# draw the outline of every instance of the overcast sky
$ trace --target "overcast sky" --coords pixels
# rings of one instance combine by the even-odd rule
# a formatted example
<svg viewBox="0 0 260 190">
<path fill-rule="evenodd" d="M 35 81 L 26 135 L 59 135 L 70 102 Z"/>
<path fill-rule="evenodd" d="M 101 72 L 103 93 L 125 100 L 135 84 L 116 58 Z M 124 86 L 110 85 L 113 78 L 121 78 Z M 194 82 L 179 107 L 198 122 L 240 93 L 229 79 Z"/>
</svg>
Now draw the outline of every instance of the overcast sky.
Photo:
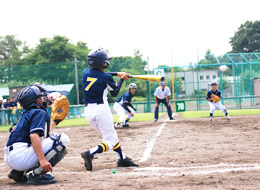
<svg viewBox="0 0 260 190">
<path fill-rule="evenodd" d="M 139 49 L 143 55 L 143 59 L 149 57 L 150 63 L 150 68 L 163 64 L 171 66 L 171 48 L 173 55 L 173 63 L 179 66 L 188 65 L 197 61 L 197 55 L 202 59 L 208 47 L 216 55 L 221 55 L 231 50 L 230 39 L 241 24 L 248 20 L 251 21 L 260 20 L 260 15 L 259 10 L 260 4 L 260 0 L 214 0 L 181 0 L 177 1 L 171 0 L 159 0 L 157 1 L 149 0 L 68 0 L 0 0 L 1 5 L 0 12 L 0 36 L 11 35 L 16 35 L 19 40 L 26 41 L 30 47 L 35 47 L 40 38 L 51 38 L 55 35 L 62 35 L 68 37 L 74 45 L 79 41 L 87 42 L 90 49 L 102 47 L 108 50 L 112 56 L 132 56 L 135 49 Z"/>
</svg>

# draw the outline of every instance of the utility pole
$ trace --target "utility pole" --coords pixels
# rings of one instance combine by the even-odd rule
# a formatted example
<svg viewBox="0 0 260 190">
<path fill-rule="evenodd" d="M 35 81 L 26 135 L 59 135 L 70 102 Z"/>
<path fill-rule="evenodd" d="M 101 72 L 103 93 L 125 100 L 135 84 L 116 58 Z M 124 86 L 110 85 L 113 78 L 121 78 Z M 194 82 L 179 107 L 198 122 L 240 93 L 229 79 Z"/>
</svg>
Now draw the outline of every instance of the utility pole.
<svg viewBox="0 0 260 190">
<path fill-rule="evenodd" d="M 77 105 L 79 105 L 79 96 L 78 81 L 78 71 L 77 64 L 78 62 L 76 57 L 74 63 L 75 61 L 75 79 L 76 87 L 77 101 Z"/>
</svg>

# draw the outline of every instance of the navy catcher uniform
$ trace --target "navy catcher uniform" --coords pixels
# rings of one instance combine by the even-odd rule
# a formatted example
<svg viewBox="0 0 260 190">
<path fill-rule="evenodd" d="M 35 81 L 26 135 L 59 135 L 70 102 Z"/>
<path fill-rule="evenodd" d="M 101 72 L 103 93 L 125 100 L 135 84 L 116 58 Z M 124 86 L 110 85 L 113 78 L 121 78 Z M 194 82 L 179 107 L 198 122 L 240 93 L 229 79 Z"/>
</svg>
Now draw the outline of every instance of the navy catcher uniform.
<svg viewBox="0 0 260 190">
<path fill-rule="evenodd" d="M 133 96 L 137 88 L 137 86 L 135 83 L 131 83 L 128 88 L 129 91 L 121 95 L 116 101 L 113 107 L 119 116 L 119 118 L 116 124 L 115 123 L 115 128 L 119 127 L 121 123 L 122 125 L 123 123 L 123 127 L 130 127 L 128 123 L 130 119 L 134 116 L 136 110 L 135 109 L 131 103 L 130 103 Z M 126 115 L 127 113 L 127 117 Z"/>
<path fill-rule="evenodd" d="M 104 49 L 96 49 L 98 50 L 91 51 L 88 55 L 88 65 L 93 69 L 85 69 L 83 72 L 83 93 L 84 97 L 83 101 L 85 104 L 85 114 L 86 118 L 89 123 L 97 132 L 101 134 L 103 138 L 101 143 L 92 149 L 83 151 L 81 155 L 84 160 L 84 164 L 88 172 L 92 170 L 92 160 L 96 154 L 108 151 L 112 149 L 117 153 L 118 159 L 117 166 L 120 167 L 138 166 L 130 158 L 126 157 L 121 148 L 117 134 L 114 128 L 112 115 L 107 99 L 108 92 L 109 90 L 112 96 L 116 96 L 120 90 L 123 79 L 128 80 L 128 74 L 122 73 L 113 73 L 115 74 L 104 73 L 104 71 L 109 65 L 109 60 L 113 57 L 109 57 Z M 114 81 L 112 75 L 117 75 L 121 78 L 118 84 Z"/>
<path fill-rule="evenodd" d="M 56 165 L 64 156 L 66 147 L 68 146 L 70 141 L 68 136 L 64 133 L 50 136 L 49 132 L 51 131 L 50 126 L 50 118 L 44 105 L 46 95 L 46 91 L 40 86 L 26 86 L 21 92 L 19 92 L 17 97 L 18 101 L 26 111 L 22 113 L 22 115 L 15 127 L 13 126 L 9 129 L 10 133 L 9 139 L 4 149 L 5 150 L 5 154 L 4 158 L 7 164 L 12 170 L 7 176 L 17 182 L 26 182 L 30 184 L 46 184 L 55 183 L 58 181 L 51 175 L 45 173 L 52 171 L 52 167 Z M 27 176 L 25 172 L 33 171 Z"/>
<path fill-rule="evenodd" d="M 212 82 L 211 84 L 211 88 L 213 88 L 209 91 L 208 92 L 206 98 L 209 102 L 208 101 L 210 108 L 210 114 L 209 121 L 212 122 L 212 118 L 215 110 L 218 109 L 222 111 L 226 116 L 229 122 L 231 120 L 230 116 L 228 114 L 227 109 L 223 106 L 219 100 L 223 99 L 222 98 L 221 92 L 217 89 L 217 84 L 216 82 Z M 217 101 L 215 97 L 217 96 Z"/>
</svg>

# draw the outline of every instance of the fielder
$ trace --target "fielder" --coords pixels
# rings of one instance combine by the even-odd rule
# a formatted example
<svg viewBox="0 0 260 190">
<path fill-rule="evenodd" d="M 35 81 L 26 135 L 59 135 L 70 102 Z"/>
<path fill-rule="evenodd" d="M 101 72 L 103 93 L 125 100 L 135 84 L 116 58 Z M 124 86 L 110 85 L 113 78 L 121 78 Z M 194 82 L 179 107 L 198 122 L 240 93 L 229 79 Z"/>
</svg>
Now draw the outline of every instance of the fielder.
<svg viewBox="0 0 260 190">
<path fill-rule="evenodd" d="M 123 127 L 130 127 L 128 123 L 130 119 L 134 116 L 136 110 L 130 102 L 131 102 L 132 96 L 133 98 L 135 91 L 136 93 L 137 86 L 135 83 L 131 83 L 128 87 L 128 92 L 126 92 L 119 97 L 116 101 L 113 107 L 116 112 L 119 116 L 119 118 L 116 124 L 115 123 L 115 128 L 117 128 L 121 125 L 119 124 L 123 124 Z M 126 115 L 127 113 L 127 117 Z M 131 107 L 128 107 L 129 106 Z"/>
<path fill-rule="evenodd" d="M 133 162 L 130 158 L 126 157 L 120 146 L 118 137 L 116 131 L 114 127 L 112 114 L 107 100 L 108 90 L 112 96 L 116 96 L 120 90 L 123 81 L 129 79 L 128 74 L 120 72 L 114 73 L 104 73 L 105 69 L 110 65 L 109 61 L 113 57 L 108 56 L 107 52 L 103 49 L 98 49 L 96 50 L 92 50 L 88 55 L 88 65 L 93 69 L 85 69 L 83 72 L 83 93 L 84 97 L 83 101 L 85 104 L 85 114 L 86 118 L 89 123 L 97 132 L 101 134 L 103 138 L 101 143 L 91 149 L 82 151 L 81 155 L 84 160 L 84 164 L 87 171 L 92 171 L 92 160 L 95 155 L 111 150 L 114 150 L 118 158 L 117 167 L 128 167 L 133 166 L 137 167 L 138 165 Z M 121 78 L 118 84 L 114 81 L 112 76 L 118 76 Z"/>
<path fill-rule="evenodd" d="M 69 137 L 65 133 L 53 135 L 50 136 L 49 133 L 53 128 L 50 127 L 50 118 L 44 105 L 47 105 L 46 100 L 47 92 L 39 84 L 26 87 L 19 92 L 17 97 L 18 101 L 22 107 L 25 110 L 17 123 L 16 127 L 12 126 L 9 130 L 10 134 L 8 141 L 4 149 L 5 152 L 4 159 L 9 167 L 12 168 L 11 172 L 7 176 L 17 182 L 25 182 L 36 185 L 43 184 L 50 184 L 58 182 L 51 174 L 47 174 L 48 171 L 52 172 L 53 168 L 64 156 L 70 141 Z M 28 176 L 25 174 L 32 171 Z M 59 110 L 63 110 L 61 106 Z"/>
<path fill-rule="evenodd" d="M 209 121 L 212 122 L 212 118 L 215 110 L 218 109 L 222 111 L 226 116 L 228 121 L 232 120 L 231 119 L 230 116 L 229 116 L 226 108 L 222 105 L 220 101 L 222 98 L 221 92 L 218 90 L 217 89 L 217 84 L 216 82 L 212 82 L 211 84 L 211 88 L 212 88 L 208 93 L 206 98 L 209 102 L 208 101 L 210 108 L 210 114 Z"/>
<path fill-rule="evenodd" d="M 172 118 L 172 113 L 170 101 L 170 97 L 171 93 L 169 87 L 167 87 L 165 82 L 160 82 L 160 86 L 156 88 L 156 91 L 154 92 L 155 100 L 155 109 L 154 122 L 157 122 L 158 118 L 159 107 L 160 103 L 162 103 L 166 106 L 169 119 L 172 120 L 174 120 L 173 116 Z M 167 101 L 166 99 L 167 97 Z"/>
</svg>

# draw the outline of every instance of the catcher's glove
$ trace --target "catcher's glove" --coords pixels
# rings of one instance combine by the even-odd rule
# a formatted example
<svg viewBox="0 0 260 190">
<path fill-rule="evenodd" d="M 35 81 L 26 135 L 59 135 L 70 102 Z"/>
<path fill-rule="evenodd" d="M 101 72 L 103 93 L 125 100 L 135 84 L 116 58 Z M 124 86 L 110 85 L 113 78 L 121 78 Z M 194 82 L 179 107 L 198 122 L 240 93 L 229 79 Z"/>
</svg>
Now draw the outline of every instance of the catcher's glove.
<svg viewBox="0 0 260 190">
<path fill-rule="evenodd" d="M 68 113 L 69 107 L 69 102 L 66 96 L 62 95 L 60 96 L 55 100 L 53 105 L 52 108 L 51 118 L 57 125 L 62 121 L 64 120 Z"/>
<path fill-rule="evenodd" d="M 213 103 L 215 103 L 221 100 L 220 99 L 217 95 L 212 94 L 212 96 L 214 99 L 213 98 Z"/>
</svg>

